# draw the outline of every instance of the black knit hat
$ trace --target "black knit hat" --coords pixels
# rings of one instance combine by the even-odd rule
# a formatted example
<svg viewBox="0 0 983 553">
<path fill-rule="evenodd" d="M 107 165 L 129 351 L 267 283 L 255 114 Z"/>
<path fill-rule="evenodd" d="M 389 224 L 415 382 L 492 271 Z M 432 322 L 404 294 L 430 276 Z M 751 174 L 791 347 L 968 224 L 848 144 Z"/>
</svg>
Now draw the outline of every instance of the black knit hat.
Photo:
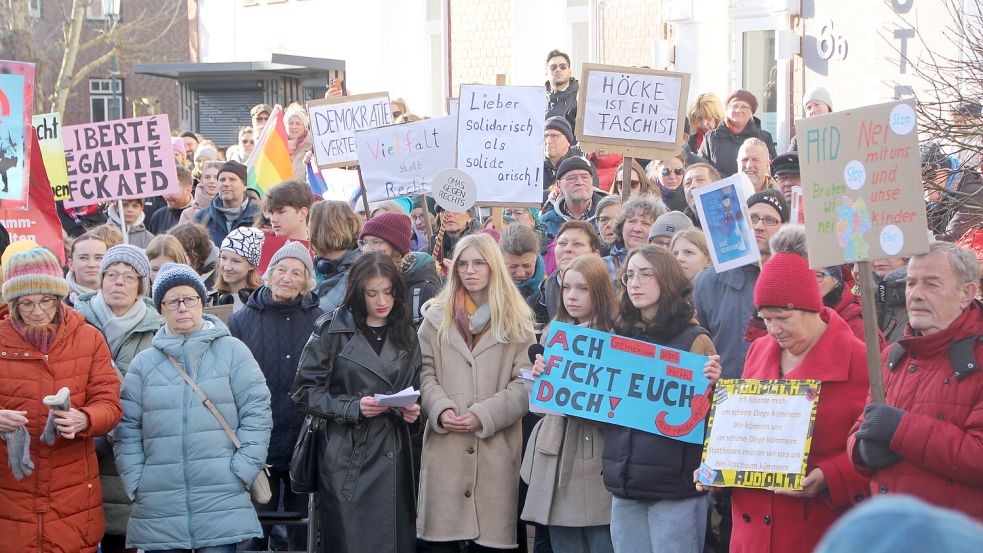
<svg viewBox="0 0 983 553">
<path fill-rule="evenodd" d="M 224 172 L 231 172 L 237 175 L 241 179 L 243 183 L 246 183 L 248 179 L 246 166 L 236 161 L 226 161 L 220 168 L 217 174 L 217 178 Z"/>
<path fill-rule="evenodd" d="M 562 179 L 565 174 L 573 170 L 583 170 L 588 171 L 593 178 L 595 175 L 595 171 L 593 165 L 586 158 L 578 156 L 572 156 L 563 160 L 558 167 L 556 173 L 556 180 L 558 181 Z"/>
<path fill-rule="evenodd" d="M 567 119 L 561 116 L 554 116 L 545 120 L 545 130 L 554 130 L 564 135 L 570 145 L 576 144 L 576 142 L 571 125 L 567 120 Z"/>
<path fill-rule="evenodd" d="M 754 205 L 760 203 L 765 203 L 771 206 L 778 212 L 782 223 L 788 223 L 790 218 L 790 207 L 780 192 L 772 189 L 766 189 L 751 195 L 747 201 L 747 207 L 750 208 Z"/>
</svg>

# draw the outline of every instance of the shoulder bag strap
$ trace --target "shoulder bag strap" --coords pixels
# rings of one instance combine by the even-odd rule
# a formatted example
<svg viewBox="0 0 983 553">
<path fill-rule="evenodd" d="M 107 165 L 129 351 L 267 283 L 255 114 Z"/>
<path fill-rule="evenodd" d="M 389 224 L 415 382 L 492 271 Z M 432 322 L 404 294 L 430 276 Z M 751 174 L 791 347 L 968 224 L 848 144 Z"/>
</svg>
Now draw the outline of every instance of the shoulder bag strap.
<svg viewBox="0 0 983 553">
<path fill-rule="evenodd" d="M 200 398 L 205 406 L 218 421 L 237 449 L 241 448 L 241 443 L 235 433 L 213 403 L 195 382 L 172 356 L 168 355 L 168 359 L 180 375 L 194 391 L 196 395 Z"/>
</svg>

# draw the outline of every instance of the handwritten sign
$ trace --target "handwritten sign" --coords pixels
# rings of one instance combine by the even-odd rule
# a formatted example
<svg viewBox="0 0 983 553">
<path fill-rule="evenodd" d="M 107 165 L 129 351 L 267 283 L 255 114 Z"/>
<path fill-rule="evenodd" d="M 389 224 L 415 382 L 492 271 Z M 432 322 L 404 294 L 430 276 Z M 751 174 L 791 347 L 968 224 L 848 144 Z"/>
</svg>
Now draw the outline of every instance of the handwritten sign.
<svg viewBox="0 0 983 553">
<path fill-rule="evenodd" d="M 904 100 L 799 120 L 796 124 L 800 147 L 800 161 L 810 266 L 817 268 L 851 262 L 919 254 L 928 251 L 927 224 L 921 174 L 914 100 Z"/>
<path fill-rule="evenodd" d="M 593 64 L 584 64 L 578 99 L 576 133 L 583 151 L 602 149 L 628 156 L 661 159 L 678 154 L 682 146 L 687 94 L 690 74 L 628 67 Z"/>
<path fill-rule="evenodd" d="M 32 153 L 31 146 L 31 117 L 33 106 L 35 64 L 20 62 L 0 61 L 0 206 L 7 209 L 28 209 L 30 163 L 28 161 Z"/>
<path fill-rule="evenodd" d="M 544 133 L 543 98 L 542 88 L 537 87 L 461 85 L 458 121 L 458 149 L 457 168 L 464 170 L 474 178 L 478 190 L 477 201 L 484 204 L 507 204 L 542 205 Z"/>
<path fill-rule="evenodd" d="M 350 96 L 332 97 L 321 100 L 308 101 L 307 105 L 310 121 L 310 131 L 313 135 L 313 150 L 319 166 L 323 168 L 357 165 L 359 161 L 354 132 L 392 124 L 388 92 Z"/>
<path fill-rule="evenodd" d="M 150 116 L 63 127 L 68 179 L 68 199 L 63 203 L 67 208 L 120 199 L 130 199 L 177 193 L 179 189 L 167 115 Z"/>
<path fill-rule="evenodd" d="M 457 124 L 456 117 L 443 117 L 355 132 L 355 140 L 362 177 L 369 203 L 399 197 L 417 195 L 428 192 L 432 178 L 441 170 L 455 167 L 456 158 L 456 138 Z"/>
<path fill-rule="evenodd" d="M 705 419 L 710 407 L 710 383 L 702 373 L 707 357 L 561 322 L 552 322 L 546 343 L 544 372 L 537 380 L 529 403 L 565 414 L 637 429 L 694 444 L 703 443 Z"/>
<path fill-rule="evenodd" d="M 55 201 L 60 201 L 68 198 L 68 183 L 67 168 L 60 124 L 60 114 L 56 113 L 34 115 L 32 122 L 39 139 L 40 150 L 49 181 L 51 186 Z"/>
<path fill-rule="evenodd" d="M 724 380 L 717 382 L 698 479 L 702 484 L 723 487 L 767 488 L 801 490 L 801 482 L 805 477 L 821 383 L 816 380 Z"/>
<path fill-rule="evenodd" d="M 737 174 L 704 187 L 697 188 L 692 191 L 699 218 L 706 237 L 715 271 L 719 273 L 738 267 L 760 261 L 760 252 L 750 222 L 744 196 L 741 192 L 746 184 L 750 185 L 745 174 Z"/>
<path fill-rule="evenodd" d="M 431 195 L 439 206 L 448 211 L 459 212 L 470 210 L 476 202 L 476 184 L 467 173 L 458 169 L 451 168 L 439 172 L 432 181 Z"/>
</svg>

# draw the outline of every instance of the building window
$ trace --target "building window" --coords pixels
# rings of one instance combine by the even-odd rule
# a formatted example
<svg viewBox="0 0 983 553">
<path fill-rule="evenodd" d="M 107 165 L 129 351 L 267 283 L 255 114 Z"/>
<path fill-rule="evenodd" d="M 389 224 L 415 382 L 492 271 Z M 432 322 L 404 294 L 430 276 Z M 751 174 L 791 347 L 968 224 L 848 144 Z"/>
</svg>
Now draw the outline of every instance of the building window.
<svg viewBox="0 0 983 553">
<path fill-rule="evenodd" d="M 28 5 L 28 16 L 34 18 L 41 18 L 41 0 L 29 0 Z"/>
<path fill-rule="evenodd" d="M 98 122 L 122 118 L 121 108 L 124 100 L 122 80 L 100 79 L 89 79 L 90 105 L 90 122 Z M 114 82 L 116 91 L 112 90 Z"/>
</svg>

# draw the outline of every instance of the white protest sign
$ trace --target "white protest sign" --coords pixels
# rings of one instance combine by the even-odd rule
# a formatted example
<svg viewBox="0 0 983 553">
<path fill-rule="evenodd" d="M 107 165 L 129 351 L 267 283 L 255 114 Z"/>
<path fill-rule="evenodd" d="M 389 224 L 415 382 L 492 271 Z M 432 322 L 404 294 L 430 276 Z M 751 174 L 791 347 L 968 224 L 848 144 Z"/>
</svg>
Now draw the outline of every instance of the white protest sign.
<svg viewBox="0 0 983 553">
<path fill-rule="evenodd" d="M 458 150 L 457 167 L 467 171 L 474 179 L 478 188 L 477 201 L 486 204 L 523 204 L 540 206 L 542 202 L 542 177 L 544 142 L 544 123 L 542 89 L 538 87 L 461 85 L 458 121 Z"/>
<path fill-rule="evenodd" d="M 578 114 L 575 133 L 578 137 L 583 151 L 602 148 L 628 156 L 660 159 L 677 154 L 682 146 L 685 115 L 685 102 L 688 91 L 689 74 L 627 67 L 590 64 L 584 64 L 580 91 L 578 97 Z"/>
<path fill-rule="evenodd" d="M 456 140 L 457 122 L 456 117 L 443 117 L 355 132 L 355 140 L 362 177 L 369 203 L 403 196 L 418 195 L 429 192 L 431 179 L 438 171 L 454 167 L 456 159 Z"/>
<path fill-rule="evenodd" d="M 307 105 L 310 121 L 310 131 L 313 137 L 313 148 L 319 167 L 324 168 L 358 164 L 354 133 L 358 130 L 370 129 L 392 124 L 388 93 L 383 92 L 353 96 L 331 97 L 321 100 L 308 101 Z"/>
<path fill-rule="evenodd" d="M 476 202 L 476 185 L 473 179 L 466 172 L 452 168 L 443 170 L 436 174 L 432 181 L 431 195 L 439 206 L 448 211 L 455 212 L 463 212 L 471 209 Z"/>
</svg>

